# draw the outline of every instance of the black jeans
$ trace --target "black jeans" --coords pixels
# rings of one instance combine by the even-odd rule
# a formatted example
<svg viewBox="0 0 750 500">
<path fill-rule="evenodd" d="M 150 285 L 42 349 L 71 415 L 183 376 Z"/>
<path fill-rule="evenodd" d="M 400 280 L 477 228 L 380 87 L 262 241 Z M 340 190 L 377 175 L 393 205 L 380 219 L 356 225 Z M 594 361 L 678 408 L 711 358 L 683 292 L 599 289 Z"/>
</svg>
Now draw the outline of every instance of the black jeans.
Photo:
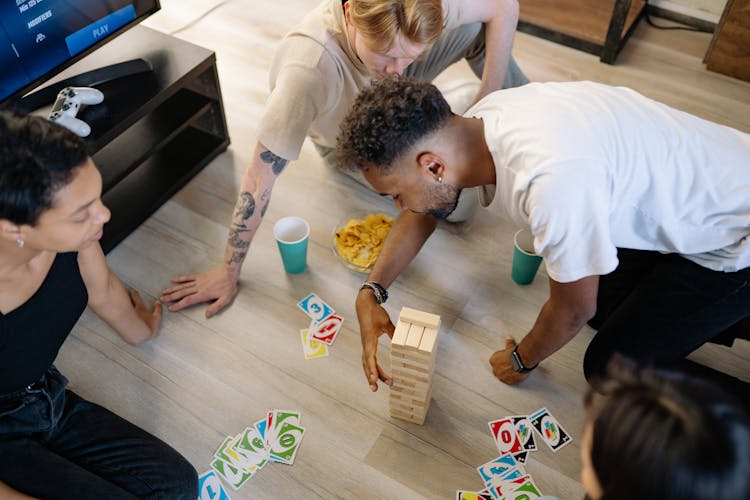
<svg viewBox="0 0 750 500">
<path fill-rule="evenodd" d="M 604 374 L 608 360 L 616 351 L 644 365 L 685 371 L 694 375 L 711 379 L 742 398 L 750 398 L 750 385 L 726 374 L 684 359 L 690 353 L 705 343 L 734 328 L 744 319 L 750 316 L 750 268 L 730 273 L 712 271 L 675 254 L 662 254 L 658 252 L 618 249 L 619 266 L 614 272 L 600 277 L 596 316 L 588 324 L 598 331 L 588 347 L 584 359 L 584 374 L 589 381 Z"/>
<path fill-rule="evenodd" d="M 84 400 L 71 391 L 66 390 L 67 380 L 53 366 L 41 380 L 21 391 L 0 396 L 0 480 L 19 491 L 43 499 L 131 499 L 135 498 L 196 499 L 198 495 L 196 470 L 178 452 L 157 438 L 102 407 Z"/>
</svg>

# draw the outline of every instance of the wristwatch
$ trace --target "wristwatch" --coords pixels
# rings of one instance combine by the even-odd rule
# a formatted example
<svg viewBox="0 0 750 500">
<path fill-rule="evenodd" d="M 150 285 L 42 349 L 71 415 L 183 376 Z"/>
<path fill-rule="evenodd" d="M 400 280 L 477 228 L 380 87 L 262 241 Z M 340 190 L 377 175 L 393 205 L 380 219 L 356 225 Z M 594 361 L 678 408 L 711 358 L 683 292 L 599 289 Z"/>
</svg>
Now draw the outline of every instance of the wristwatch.
<svg viewBox="0 0 750 500">
<path fill-rule="evenodd" d="M 388 294 L 385 288 L 380 284 L 376 282 L 372 281 L 365 281 L 360 288 L 360 292 L 363 289 L 368 288 L 372 290 L 375 299 L 378 304 L 384 304 L 388 298 Z"/>
<path fill-rule="evenodd" d="M 528 373 L 535 369 L 539 365 L 537 364 L 531 367 L 527 367 L 523 362 L 518 352 L 518 344 L 511 353 L 510 358 L 511 365 L 514 371 L 520 373 Z"/>
</svg>

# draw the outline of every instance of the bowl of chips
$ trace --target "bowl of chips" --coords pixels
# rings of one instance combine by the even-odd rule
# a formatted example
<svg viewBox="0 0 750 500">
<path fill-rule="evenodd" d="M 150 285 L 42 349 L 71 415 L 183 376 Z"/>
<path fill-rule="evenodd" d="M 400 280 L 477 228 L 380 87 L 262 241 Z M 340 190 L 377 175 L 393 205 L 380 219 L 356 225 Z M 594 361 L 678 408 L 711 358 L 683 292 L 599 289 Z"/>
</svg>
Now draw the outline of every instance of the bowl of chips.
<svg viewBox="0 0 750 500">
<path fill-rule="evenodd" d="M 335 254 L 345 266 L 357 272 L 368 273 L 372 268 L 379 255 L 385 240 L 393 224 L 393 218 L 383 213 L 370 213 L 360 212 L 347 217 L 340 222 L 334 229 L 332 247 Z"/>
</svg>

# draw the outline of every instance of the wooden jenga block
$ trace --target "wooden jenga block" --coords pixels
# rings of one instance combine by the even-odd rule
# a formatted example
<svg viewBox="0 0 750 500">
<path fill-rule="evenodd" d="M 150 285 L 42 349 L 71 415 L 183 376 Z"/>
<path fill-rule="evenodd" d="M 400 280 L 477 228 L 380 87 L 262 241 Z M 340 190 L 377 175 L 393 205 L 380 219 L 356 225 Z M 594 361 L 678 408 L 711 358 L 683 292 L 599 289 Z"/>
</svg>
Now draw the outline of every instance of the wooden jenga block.
<svg viewBox="0 0 750 500">
<path fill-rule="evenodd" d="M 399 320 L 404 322 L 432 328 L 439 329 L 440 323 L 440 316 L 422 311 L 421 311 L 407 307 L 403 307 L 400 314 Z"/>
<path fill-rule="evenodd" d="M 409 329 L 410 324 L 399 320 L 396 325 L 392 342 L 392 348 L 396 346 L 404 346 L 405 344 Z"/>
<path fill-rule="evenodd" d="M 418 347 L 418 351 L 420 352 L 432 353 L 436 343 L 438 330 L 435 328 L 429 327 L 425 327 L 420 343 Z"/>
<path fill-rule="evenodd" d="M 391 416 L 421 425 L 424 421 L 431 400 L 432 388 L 432 378 L 434 373 L 437 336 L 440 324 L 440 316 L 408 308 L 403 308 L 395 329 L 391 347 L 391 368 L 393 379 L 389 402 Z"/>
<path fill-rule="evenodd" d="M 408 347 L 417 350 L 420 344 L 424 330 L 424 326 L 417 324 L 411 324 L 408 331 L 408 335 L 405 344 Z"/>
</svg>

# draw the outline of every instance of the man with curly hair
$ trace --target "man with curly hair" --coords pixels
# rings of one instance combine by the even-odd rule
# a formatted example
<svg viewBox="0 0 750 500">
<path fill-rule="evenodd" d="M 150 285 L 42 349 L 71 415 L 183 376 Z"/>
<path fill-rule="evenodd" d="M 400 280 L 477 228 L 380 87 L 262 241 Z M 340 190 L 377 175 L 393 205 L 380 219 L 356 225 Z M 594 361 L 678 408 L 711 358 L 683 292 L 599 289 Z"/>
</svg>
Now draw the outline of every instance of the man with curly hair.
<svg viewBox="0 0 750 500">
<path fill-rule="evenodd" d="M 617 351 L 637 360 L 662 365 L 680 364 L 718 379 L 747 395 L 748 384 L 682 359 L 708 340 L 748 335 L 750 318 L 750 135 L 659 104 L 629 89 L 590 82 L 537 83 L 493 93 L 468 110 L 464 116 L 454 115 L 436 87 L 410 79 L 387 79 L 361 92 L 341 126 L 336 155 L 340 166 L 356 165 L 376 191 L 392 197 L 401 212 L 369 277 L 383 292 L 378 294 L 368 286 L 360 290 L 356 303 L 363 345 L 363 366 L 372 391 L 379 381 L 393 382 L 376 361 L 377 337 L 384 333 L 393 334 L 393 324 L 377 300 L 416 254 L 435 228 L 434 217 L 442 218 L 451 212 L 462 189 L 480 187 L 482 206 L 533 232 L 535 252 L 544 257 L 551 292 L 532 329 L 517 346 L 512 338 L 489 359 L 496 377 L 511 385 L 525 380 L 533 368 L 568 342 L 587 322 L 598 331 L 585 354 L 584 371 L 587 378 L 602 374 L 610 356 Z"/>
<path fill-rule="evenodd" d="M 251 162 L 244 175 L 230 225 L 223 262 L 214 269 L 197 274 L 175 277 L 173 285 L 162 292 L 161 302 L 170 304 L 169 311 L 177 311 L 199 303 L 210 302 L 205 315 L 209 318 L 232 302 L 238 291 L 238 281 L 243 263 L 268 207 L 275 182 L 290 161 L 298 160 L 305 137 L 310 138 L 323 158 L 327 159 L 334 148 L 338 126 L 359 91 L 372 80 L 389 75 L 408 75 L 426 81 L 432 80 L 453 63 L 464 59 L 480 79 L 476 100 L 495 90 L 526 84 L 528 80 L 510 55 L 519 12 L 518 0 L 323 0 L 280 42 L 270 69 L 271 92 L 258 125 L 257 137 Z M 468 207 L 477 205 L 475 195 L 466 197 Z"/>
</svg>

